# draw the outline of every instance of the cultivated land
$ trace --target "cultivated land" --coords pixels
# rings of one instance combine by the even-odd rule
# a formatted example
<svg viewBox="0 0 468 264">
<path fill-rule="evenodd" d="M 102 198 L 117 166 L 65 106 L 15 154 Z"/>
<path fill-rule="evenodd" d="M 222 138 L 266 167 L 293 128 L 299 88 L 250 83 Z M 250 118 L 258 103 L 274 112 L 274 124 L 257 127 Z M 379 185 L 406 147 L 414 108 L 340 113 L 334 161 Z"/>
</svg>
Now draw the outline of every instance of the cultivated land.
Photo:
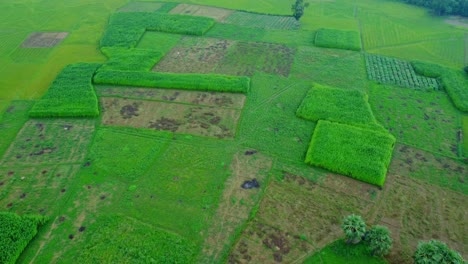
<svg viewBox="0 0 468 264">
<path fill-rule="evenodd" d="M 272 0 L 263 1 L 177 0 L 172 1 L 86 0 L 5 0 L 0 3 L 0 224 L 1 240 L 17 235 L 17 243 L 1 244 L 0 263 L 24 263 L 323 263 L 410 263 L 419 240 L 439 239 L 468 258 L 468 185 L 468 75 L 461 69 L 468 64 L 466 28 L 452 18 L 431 16 L 423 9 L 387 0 L 361 0 L 311 1 L 299 23 L 289 15 L 292 1 Z M 369 257 L 361 246 L 351 249 L 343 246 L 342 219 L 351 213 L 362 215 L 368 225 L 380 224 L 389 227 L 394 244 L 387 258 Z M 256 178 L 260 188 L 244 189 L 240 185 Z"/>
</svg>

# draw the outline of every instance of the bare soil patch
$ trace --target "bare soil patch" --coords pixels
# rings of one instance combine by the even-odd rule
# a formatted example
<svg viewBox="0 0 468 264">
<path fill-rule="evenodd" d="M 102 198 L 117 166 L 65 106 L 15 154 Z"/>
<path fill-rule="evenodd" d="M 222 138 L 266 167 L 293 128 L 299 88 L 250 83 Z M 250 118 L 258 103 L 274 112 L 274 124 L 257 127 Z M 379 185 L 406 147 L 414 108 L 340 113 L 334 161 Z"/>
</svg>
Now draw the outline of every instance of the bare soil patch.
<svg viewBox="0 0 468 264">
<path fill-rule="evenodd" d="M 234 12 L 234 10 L 231 10 L 213 7 L 196 5 L 186 4 L 180 4 L 170 11 L 171 14 L 178 14 L 198 16 L 210 17 L 218 21 L 223 21 L 223 20 Z"/>
<path fill-rule="evenodd" d="M 468 28 L 468 19 L 467 19 L 460 17 L 452 16 L 445 20 L 446 23 L 449 24 L 461 27 Z"/>
<path fill-rule="evenodd" d="M 184 133 L 221 138 L 230 138 L 234 137 L 241 110 L 233 109 L 229 109 L 172 103 L 115 98 L 101 98 L 101 105 L 103 109 L 103 114 L 102 121 L 104 125 L 113 126 L 126 126 L 140 128 L 145 128 L 170 131 L 178 133 Z"/>
<path fill-rule="evenodd" d="M 32 32 L 27 38 L 21 45 L 20 47 L 23 48 L 50 48 L 56 46 L 67 37 L 69 33 L 67 32 Z"/>
</svg>

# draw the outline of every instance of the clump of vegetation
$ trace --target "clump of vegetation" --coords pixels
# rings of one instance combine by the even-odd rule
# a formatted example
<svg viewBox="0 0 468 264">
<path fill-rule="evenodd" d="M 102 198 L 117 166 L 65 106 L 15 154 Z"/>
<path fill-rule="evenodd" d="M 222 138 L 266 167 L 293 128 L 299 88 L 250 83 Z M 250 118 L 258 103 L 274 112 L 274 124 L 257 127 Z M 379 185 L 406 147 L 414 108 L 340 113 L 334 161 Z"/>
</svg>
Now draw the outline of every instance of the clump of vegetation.
<svg viewBox="0 0 468 264">
<path fill-rule="evenodd" d="M 359 32 L 353 31 L 348 31 L 333 29 L 321 29 L 317 31 L 315 38 L 315 45 L 319 47 L 332 48 L 359 51 L 361 50 L 361 44 Z"/>
<path fill-rule="evenodd" d="M 293 17 L 297 20 L 298 20 L 303 16 L 305 8 L 309 6 L 309 3 L 304 3 L 304 0 L 296 0 L 296 1 L 292 6 Z"/>
<path fill-rule="evenodd" d="M 93 75 L 100 64 L 86 63 L 79 63 L 66 66 L 59 74 L 53 82 L 46 93 L 33 107 L 29 113 L 30 117 L 93 117 L 99 115 L 98 100 L 91 82 Z"/>
<path fill-rule="evenodd" d="M 383 186 L 395 143 L 395 138 L 391 134 L 364 128 L 321 120 L 318 123 L 311 140 L 309 148 L 307 152 L 305 162 L 311 165 L 322 167 L 331 171 L 352 177 L 353 178 L 379 186 Z"/>
<path fill-rule="evenodd" d="M 0 229 L 2 230 L 0 233 L 0 263 L 9 264 L 14 264 L 22 252 L 38 232 L 38 227 L 44 224 L 47 220 L 45 217 L 32 215 L 19 216 L 13 213 L 5 212 L 0 212 Z"/>
<path fill-rule="evenodd" d="M 98 69 L 99 71 L 108 70 L 131 71 L 148 71 L 162 58 L 163 54 L 159 51 L 143 49 L 136 49 L 114 48 L 105 48 L 101 51 L 110 59 L 105 63 Z"/>
<path fill-rule="evenodd" d="M 440 241 L 436 240 L 431 240 L 428 242 L 420 242 L 414 255 L 414 260 L 416 264 L 461 264 L 465 262 L 459 253 L 455 251 L 450 249 L 446 244 Z"/>
<path fill-rule="evenodd" d="M 326 120 L 341 123 L 362 126 L 374 126 L 378 125 L 368 102 L 368 95 L 357 90 L 347 89 L 349 90 L 335 88 L 318 84 L 314 84 L 312 89 L 308 93 L 297 110 L 296 115 L 302 118 L 313 121 Z"/>
<path fill-rule="evenodd" d="M 208 75 L 200 74 L 183 74 L 165 73 L 149 72 L 127 71 L 99 71 L 94 77 L 94 82 L 97 84 L 104 84 L 128 86 L 150 87 L 192 90 L 225 92 L 240 93 L 247 93 L 250 86 L 250 79 L 246 77 L 219 75 L 212 74 Z"/>
<path fill-rule="evenodd" d="M 368 245 L 368 247 L 371 251 L 371 256 L 382 256 L 388 254 L 392 246 L 393 241 L 390 236 L 390 232 L 386 226 L 375 225 L 367 232 L 365 236 L 365 240 Z"/>
<path fill-rule="evenodd" d="M 349 243 L 355 244 L 359 243 L 362 239 L 366 232 L 366 225 L 364 221 L 361 217 L 362 216 L 351 214 L 353 215 L 350 215 L 345 218 L 341 227 L 343 230 L 345 234 L 346 238 L 346 244 L 351 244 Z"/>
</svg>

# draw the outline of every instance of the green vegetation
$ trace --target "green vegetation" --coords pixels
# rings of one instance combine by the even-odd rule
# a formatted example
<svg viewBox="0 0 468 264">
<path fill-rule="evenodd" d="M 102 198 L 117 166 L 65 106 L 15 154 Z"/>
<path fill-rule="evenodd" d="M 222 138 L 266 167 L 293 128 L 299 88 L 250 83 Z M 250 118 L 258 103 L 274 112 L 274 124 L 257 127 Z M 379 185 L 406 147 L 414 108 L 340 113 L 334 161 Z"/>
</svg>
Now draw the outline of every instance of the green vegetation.
<svg viewBox="0 0 468 264">
<path fill-rule="evenodd" d="M 96 70 L 101 65 L 88 63 L 80 63 L 66 66 L 56 78 L 45 95 L 38 101 L 35 104 L 29 113 L 31 117 L 90 117 L 99 116 L 98 101 L 93 87 L 91 81 Z"/>
<path fill-rule="evenodd" d="M 256 13 L 242 12 L 239 11 L 232 14 L 224 20 L 225 23 L 232 24 L 240 26 L 257 28 L 266 29 L 285 29 L 289 30 L 294 29 L 298 29 L 300 24 L 291 16 L 282 16 L 268 15 Z"/>
<path fill-rule="evenodd" d="M 305 8 L 309 6 L 309 3 L 304 3 L 304 1 L 302 0 L 296 0 L 295 4 L 292 5 L 291 9 L 293 12 L 293 17 L 297 20 L 298 20 L 303 16 Z"/>
<path fill-rule="evenodd" d="M 403 2 L 416 5 L 428 8 L 436 14 L 441 16 L 448 15 L 458 15 L 468 17 L 468 3 L 463 0 L 455 0 L 451 1 L 437 0 L 428 1 L 418 0 L 400 0 Z"/>
<path fill-rule="evenodd" d="M 94 77 L 94 83 L 99 84 L 105 84 L 127 86 L 152 87 L 157 88 L 167 88 L 180 89 L 223 92 L 246 93 L 249 91 L 250 83 L 250 79 L 246 77 L 242 77 L 221 75 L 184 74 L 162 73 L 152 72 L 124 71 L 99 71 Z"/>
<path fill-rule="evenodd" d="M 314 84 L 312 89 L 307 94 L 307 95 L 297 110 L 296 115 L 302 118 L 313 121 L 326 120 L 341 123 L 362 126 L 376 126 L 378 125 L 368 102 L 368 95 L 357 90 L 348 90 L 335 88 L 318 84 Z"/>
<path fill-rule="evenodd" d="M 111 48 L 103 48 L 103 52 L 110 59 L 100 67 L 98 71 L 114 70 L 119 71 L 148 71 L 162 58 L 163 54 L 157 51 L 144 49 L 133 49 Z"/>
<path fill-rule="evenodd" d="M 343 124 L 334 123 L 327 121 L 319 121 L 312 137 L 309 149 L 306 156 L 305 162 L 311 165 L 322 167 L 341 174 L 366 182 L 380 186 L 384 185 L 387 169 L 391 159 L 393 149 L 395 142 L 395 138 L 389 134 Z"/>
<path fill-rule="evenodd" d="M 360 51 L 361 49 L 361 42 L 359 32 L 351 31 L 347 31 L 332 29 L 321 29 L 317 31 L 314 44 L 319 47 L 332 48 Z"/>
<path fill-rule="evenodd" d="M 313 264 L 317 263 L 328 264 L 360 264 L 364 263 L 373 264 L 383 264 L 387 263 L 385 260 L 378 258 L 370 256 L 366 245 L 362 243 L 353 245 L 354 244 L 349 245 L 345 243 L 345 241 L 340 239 L 332 243 L 310 257 L 304 261 L 304 264 Z"/>
<path fill-rule="evenodd" d="M 428 242 L 420 242 L 414 255 L 414 260 L 416 264 L 456 264 L 460 263 L 461 264 L 465 262 L 459 253 L 455 251 L 450 249 L 446 244 L 440 241 L 436 240 L 431 240 Z"/>
<path fill-rule="evenodd" d="M 440 86 L 438 80 L 434 78 L 439 76 L 428 75 L 422 74 L 423 76 L 416 74 L 422 72 L 415 71 L 410 63 L 402 60 L 377 55 L 365 54 L 368 78 L 382 84 L 394 84 L 403 87 L 412 88 L 429 91 L 435 90 L 439 90 Z"/>
<path fill-rule="evenodd" d="M 2 134 L 2 139 L 0 142 L 0 156 L 3 156 L 5 152 L 8 148 L 11 142 L 15 139 L 17 134 L 29 118 L 29 112 L 32 107 L 35 103 L 32 101 L 12 101 L 5 110 L 0 117 L 0 127 Z"/>
<path fill-rule="evenodd" d="M 382 256 L 388 254 L 392 246 L 393 241 L 390 236 L 390 232 L 387 227 L 383 226 L 375 225 L 366 233 L 365 238 L 367 244 L 372 256 Z"/>
<path fill-rule="evenodd" d="M 31 215 L 19 216 L 13 213 L 5 212 L 0 212 L 0 227 L 2 231 L 0 234 L 0 263 L 11 264 L 16 263 L 17 259 L 28 244 L 37 234 L 39 226 L 44 224 L 46 220 L 44 217 Z"/>
<path fill-rule="evenodd" d="M 352 214 L 352 215 L 347 216 L 343 221 L 343 223 L 341 227 L 345 234 L 347 240 L 346 241 L 347 244 L 356 244 L 360 242 L 364 236 L 366 232 L 366 225 L 364 221 L 361 217 L 362 216 Z"/>
</svg>

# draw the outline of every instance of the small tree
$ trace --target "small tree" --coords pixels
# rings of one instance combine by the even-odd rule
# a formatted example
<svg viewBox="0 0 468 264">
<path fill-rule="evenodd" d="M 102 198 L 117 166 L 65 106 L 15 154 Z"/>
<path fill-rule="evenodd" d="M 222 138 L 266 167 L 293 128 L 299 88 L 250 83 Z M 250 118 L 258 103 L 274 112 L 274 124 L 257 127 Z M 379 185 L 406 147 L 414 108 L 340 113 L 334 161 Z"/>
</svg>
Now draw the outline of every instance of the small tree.
<svg viewBox="0 0 468 264">
<path fill-rule="evenodd" d="M 459 253 L 455 251 L 450 249 L 446 244 L 440 241 L 436 240 L 432 240 L 428 242 L 419 242 L 417 249 L 415 253 L 414 258 L 416 264 L 456 264 L 460 263 L 461 264 L 465 262 Z"/>
<path fill-rule="evenodd" d="M 346 242 L 347 244 L 351 243 L 356 244 L 360 242 L 366 231 L 366 225 L 362 218 L 360 216 L 352 214 L 346 217 L 343 222 L 342 228 L 345 234 L 347 240 Z"/>
<path fill-rule="evenodd" d="M 295 4 L 292 5 L 292 9 L 293 15 L 297 21 L 298 20 L 301 18 L 304 13 L 304 9 L 309 6 L 309 3 L 304 3 L 304 1 L 302 0 L 296 0 Z"/>
<path fill-rule="evenodd" d="M 383 226 L 375 225 L 366 233 L 365 239 L 367 243 L 372 255 L 381 256 L 388 254 L 392 246 L 392 242 L 393 242 L 390 236 L 390 232 L 387 227 Z"/>
</svg>

